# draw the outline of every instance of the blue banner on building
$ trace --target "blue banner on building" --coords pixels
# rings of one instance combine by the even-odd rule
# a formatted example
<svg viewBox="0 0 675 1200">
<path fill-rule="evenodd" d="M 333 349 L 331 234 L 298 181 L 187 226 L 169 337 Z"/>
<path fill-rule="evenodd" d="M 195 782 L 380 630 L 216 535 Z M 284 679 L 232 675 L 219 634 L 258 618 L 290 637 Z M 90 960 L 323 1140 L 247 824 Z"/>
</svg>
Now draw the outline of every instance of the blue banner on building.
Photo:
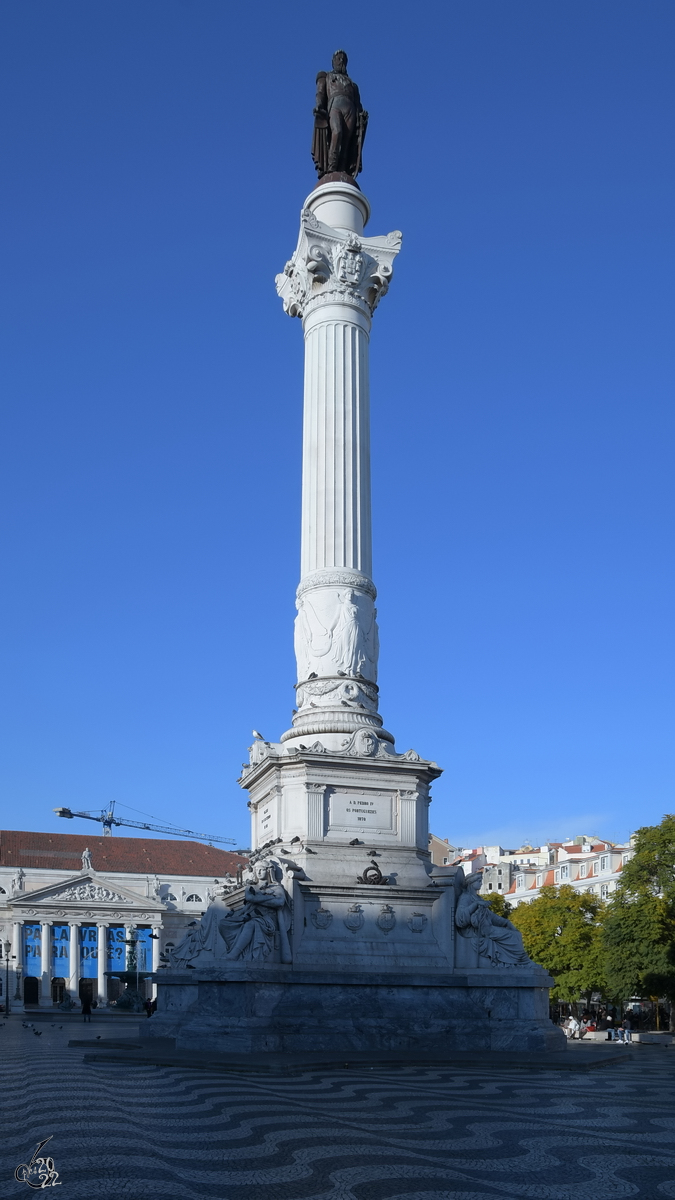
<svg viewBox="0 0 675 1200">
<path fill-rule="evenodd" d="M 24 976 L 40 977 L 42 973 L 41 964 L 41 924 L 24 924 L 23 928 L 24 946 Z"/>
<path fill-rule="evenodd" d="M 151 928 L 139 928 L 134 936 L 138 938 L 137 948 L 138 962 L 138 968 L 140 972 L 152 970 L 152 949 Z"/>
<path fill-rule="evenodd" d="M 69 925 L 52 925 L 51 936 L 51 950 L 52 978 L 62 978 L 67 980 L 70 976 L 69 957 L 70 933 Z"/>
<path fill-rule="evenodd" d="M 80 978 L 96 978 L 98 970 L 98 928 L 94 925 L 82 925 L 79 930 L 80 950 Z"/>
<path fill-rule="evenodd" d="M 114 972 L 116 971 L 123 972 L 125 969 L 126 955 L 125 936 L 125 928 L 122 926 L 109 926 L 107 932 L 107 963 L 106 970 Z"/>
</svg>

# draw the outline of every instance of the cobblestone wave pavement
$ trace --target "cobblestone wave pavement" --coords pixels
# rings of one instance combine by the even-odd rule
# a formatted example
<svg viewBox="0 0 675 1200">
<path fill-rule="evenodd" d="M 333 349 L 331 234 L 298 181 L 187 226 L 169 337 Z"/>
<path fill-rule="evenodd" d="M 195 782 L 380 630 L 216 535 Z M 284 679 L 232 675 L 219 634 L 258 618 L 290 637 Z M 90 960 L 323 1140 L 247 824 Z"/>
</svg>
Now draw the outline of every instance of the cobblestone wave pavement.
<svg viewBox="0 0 675 1200">
<path fill-rule="evenodd" d="M 115 1036 L 114 1022 L 106 1019 L 78 1028 L 39 1021 L 40 1037 L 14 1016 L 0 1026 L 2 1141 L 0 1149 L 0 1197 L 36 1194 L 13 1177 L 16 1165 L 28 1161 L 38 1142 L 52 1135 L 47 1149 L 59 1174 L 59 1200 L 130 1197 L 134 1200 L 395 1200 L 615 1200 L 626 1197 L 656 1200 L 675 1196 L 675 1052 L 643 1047 L 617 1049 L 621 1062 L 592 1072 L 474 1068 L 384 1067 L 308 1070 L 290 1076 L 247 1075 L 245 1071 L 220 1075 L 183 1068 L 83 1062 L 83 1050 L 66 1046 L 71 1037 Z"/>
</svg>

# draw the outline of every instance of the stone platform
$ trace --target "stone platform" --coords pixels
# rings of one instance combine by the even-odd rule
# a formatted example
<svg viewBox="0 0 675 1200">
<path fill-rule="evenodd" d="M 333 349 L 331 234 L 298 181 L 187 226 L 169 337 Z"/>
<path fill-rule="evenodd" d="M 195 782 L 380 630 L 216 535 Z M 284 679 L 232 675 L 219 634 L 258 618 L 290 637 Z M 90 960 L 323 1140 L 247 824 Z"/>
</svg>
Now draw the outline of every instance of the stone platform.
<svg viewBox="0 0 675 1200">
<path fill-rule="evenodd" d="M 537 968 L 530 970 L 455 972 L 443 976 L 382 973 L 312 971 L 280 966 L 258 969 L 233 966 L 226 971 L 166 973 L 160 992 L 162 1009 L 140 1029 L 143 1040 L 172 1037 L 180 1050 L 208 1050 L 219 1053 L 279 1053 L 399 1050 L 441 1053 L 472 1051 L 565 1052 L 565 1035 L 548 1020 L 549 975 Z"/>
</svg>

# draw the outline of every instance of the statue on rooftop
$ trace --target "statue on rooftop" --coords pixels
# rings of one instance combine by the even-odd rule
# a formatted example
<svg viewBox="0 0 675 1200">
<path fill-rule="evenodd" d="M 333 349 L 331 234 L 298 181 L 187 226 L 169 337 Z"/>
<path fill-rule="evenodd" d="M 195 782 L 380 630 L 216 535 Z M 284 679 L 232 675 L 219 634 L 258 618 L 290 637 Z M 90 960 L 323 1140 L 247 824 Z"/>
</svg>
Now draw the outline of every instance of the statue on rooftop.
<svg viewBox="0 0 675 1200">
<path fill-rule="evenodd" d="M 311 152 L 320 181 L 326 175 L 346 174 L 354 181 L 362 168 L 362 152 L 369 115 L 362 107 L 358 86 L 347 74 L 347 54 L 342 50 L 337 50 L 333 56 L 331 72 L 318 72 L 316 83 L 317 90 L 314 111 L 315 122 Z"/>
</svg>

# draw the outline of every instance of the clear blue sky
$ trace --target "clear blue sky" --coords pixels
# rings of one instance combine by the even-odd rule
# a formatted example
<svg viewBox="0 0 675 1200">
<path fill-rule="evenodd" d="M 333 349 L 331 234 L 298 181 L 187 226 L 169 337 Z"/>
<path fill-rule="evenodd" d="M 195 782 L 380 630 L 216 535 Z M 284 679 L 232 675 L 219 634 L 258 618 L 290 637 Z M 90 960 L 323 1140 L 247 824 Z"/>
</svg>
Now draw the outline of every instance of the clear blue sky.
<svg viewBox="0 0 675 1200">
<path fill-rule="evenodd" d="M 5 0 L 1 17 L 3 313 L 1 825 L 94 834 L 95 825 L 58 821 L 53 806 L 97 808 L 110 800 L 249 844 L 246 798 L 235 783 L 254 726 L 273 740 L 289 725 L 293 696 L 292 620 L 298 574 L 302 373 L 302 327 L 283 315 L 273 280 L 295 247 L 300 206 L 315 181 L 309 152 L 315 74 L 344 45 L 370 117 L 362 185 L 372 204 L 371 233 L 405 232 L 395 280 L 373 323 L 372 376 L 375 577 L 380 593 L 382 713 L 401 751 L 412 746 L 444 767 L 432 808 L 432 829 L 464 845 L 599 832 L 617 839 L 673 809 L 673 500 L 675 7 L 671 0 L 479 0 L 403 3 L 236 5 L 219 0 Z"/>
</svg>

